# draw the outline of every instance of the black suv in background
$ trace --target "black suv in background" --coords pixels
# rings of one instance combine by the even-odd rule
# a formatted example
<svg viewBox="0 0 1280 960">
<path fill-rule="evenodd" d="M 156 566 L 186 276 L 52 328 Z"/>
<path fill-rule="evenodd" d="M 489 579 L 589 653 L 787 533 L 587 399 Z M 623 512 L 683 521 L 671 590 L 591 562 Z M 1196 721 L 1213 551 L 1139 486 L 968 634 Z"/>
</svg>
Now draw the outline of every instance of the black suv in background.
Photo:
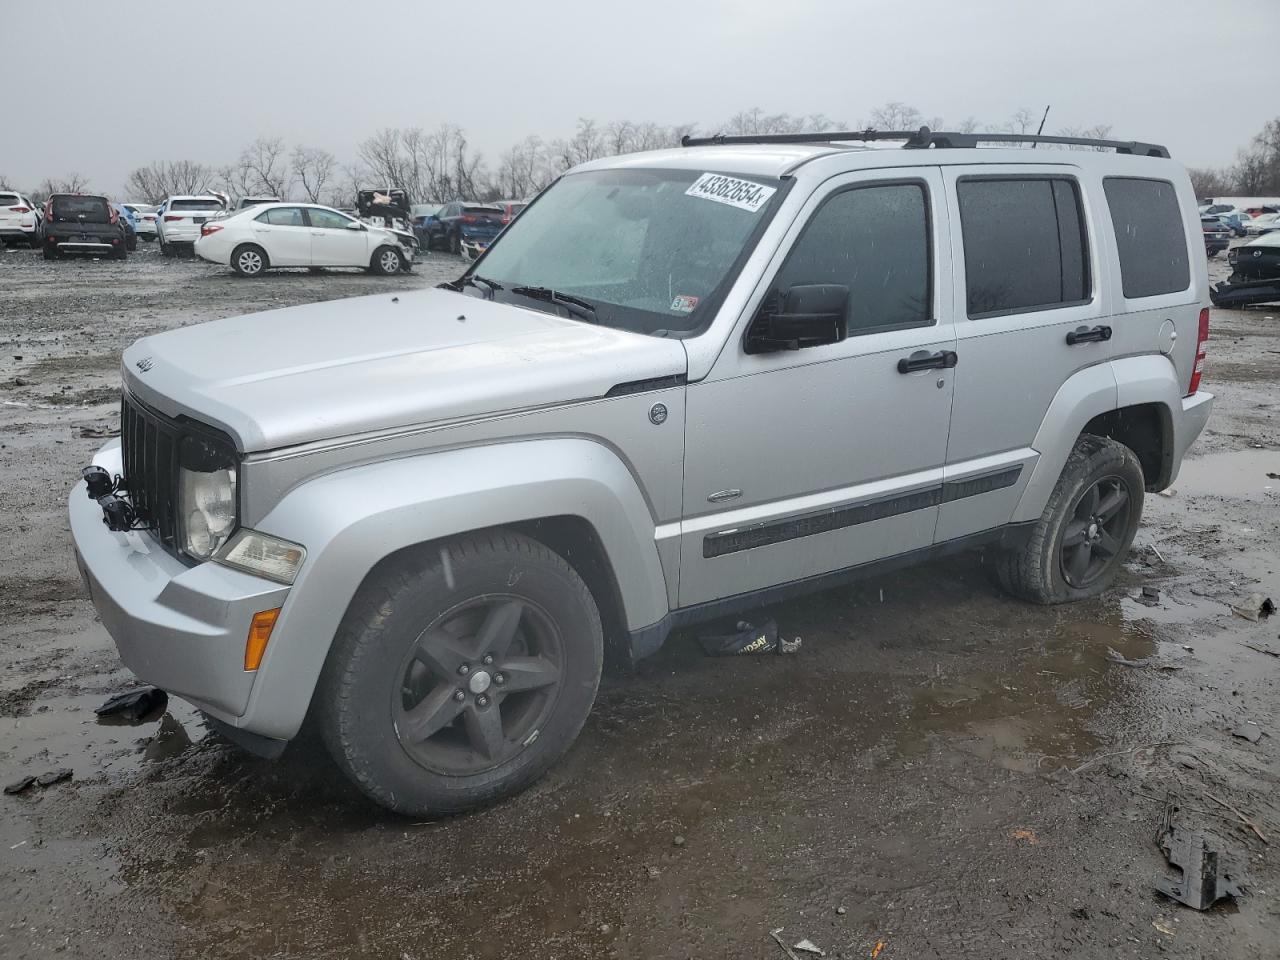
<svg viewBox="0 0 1280 960">
<path fill-rule="evenodd" d="M 45 203 L 42 251 L 45 260 L 52 260 L 64 253 L 80 253 L 109 256 L 122 260 L 127 258 L 127 232 L 117 212 L 105 197 L 75 194 L 53 194 Z"/>
</svg>

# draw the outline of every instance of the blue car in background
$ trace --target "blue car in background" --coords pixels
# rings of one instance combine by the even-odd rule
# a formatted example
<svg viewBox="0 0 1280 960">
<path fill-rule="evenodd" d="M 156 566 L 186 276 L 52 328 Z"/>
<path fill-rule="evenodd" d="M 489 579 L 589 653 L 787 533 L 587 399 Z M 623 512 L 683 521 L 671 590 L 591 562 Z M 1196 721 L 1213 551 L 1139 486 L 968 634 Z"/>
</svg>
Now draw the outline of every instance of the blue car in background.
<svg viewBox="0 0 1280 960">
<path fill-rule="evenodd" d="M 121 224 L 125 227 L 126 237 L 126 249 L 130 252 L 136 251 L 137 246 L 138 224 L 135 212 L 128 206 L 118 203 L 111 203 L 118 214 Z"/>
<path fill-rule="evenodd" d="M 421 226 L 423 245 L 428 248 L 443 245 L 451 252 L 458 254 L 464 252 L 464 245 L 471 251 L 477 252 L 484 249 L 504 228 L 504 211 L 496 205 L 454 201 L 444 205 L 437 214 L 425 217 Z"/>
</svg>

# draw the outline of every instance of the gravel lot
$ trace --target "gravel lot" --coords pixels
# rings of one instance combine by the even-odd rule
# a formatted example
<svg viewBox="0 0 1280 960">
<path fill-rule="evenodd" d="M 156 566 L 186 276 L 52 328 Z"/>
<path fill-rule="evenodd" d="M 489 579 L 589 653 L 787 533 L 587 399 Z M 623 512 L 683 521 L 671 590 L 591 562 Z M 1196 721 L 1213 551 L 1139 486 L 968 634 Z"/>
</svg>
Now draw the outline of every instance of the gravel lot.
<svg viewBox="0 0 1280 960">
<path fill-rule="evenodd" d="M 974 554 L 773 609 L 785 633 L 805 638 L 797 657 L 708 661 L 681 635 L 633 674 L 608 678 L 581 740 L 551 775 L 518 798 L 476 815 L 419 823 L 384 815 L 351 790 L 316 749 L 299 743 L 274 763 L 247 756 L 210 733 L 182 702 L 137 727 L 98 724 L 91 708 L 133 682 L 85 598 L 72 561 L 63 501 L 74 476 L 117 425 L 118 353 L 137 336 L 231 314 L 432 284 L 460 273 L 461 261 L 435 253 L 407 276 L 290 272 L 245 282 L 207 263 L 163 259 L 145 244 L 126 262 L 44 262 L 31 250 L 0 253 L 0 471 L 5 498 L 0 603 L 0 782 L 69 765 L 73 780 L 0 800 L 0 956 L 411 958 L 784 957 L 769 931 L 793 943 L 806 936 L 835 957 L 901 958 L 1216 957 L 1275 959 L 1280 935 L 1280 877 L 1274 852 L 1223 803 L 1246 815 L 1272 844 L 1280 838 L 1280 617 L 1253 623 L 1232 615 L 1228 604 L 1256 590 L 1279 599 L 1280 480 L 1280 355 L 1280 307 L 1215 312 L 1206 386 L 1219 395 L 1213 419 L 1170 496 L 1148 497 L 1145 522 L 1119 587 L 1096 602 L 1051 610 L 1018 604 L 993 588 Z M 1186 815 L 1241 852 L 1249 890 L 1238 903 L 1198 914 L 1153 893 L 1166 863 L 1153 841 L 1168 791 L 1177 794 Z M 1152 657 L 1172 670 L 1111 663 L 1108 647 L 1133 660 Z M 1256 744 L 1231 732 L 1252 719 L 1266 732 Z M 1155 607 L 1134 600 L 1144 584 L 1161 590 Z"/>
</svg>

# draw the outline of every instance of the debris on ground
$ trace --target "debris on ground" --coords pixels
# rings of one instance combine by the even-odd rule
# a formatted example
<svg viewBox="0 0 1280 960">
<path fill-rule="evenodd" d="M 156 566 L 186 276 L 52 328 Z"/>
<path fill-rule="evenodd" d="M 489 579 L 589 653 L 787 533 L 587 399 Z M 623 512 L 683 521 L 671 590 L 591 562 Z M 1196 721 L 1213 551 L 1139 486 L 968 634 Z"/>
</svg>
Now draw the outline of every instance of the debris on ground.
<svg viewBox="0 0 1280 960">
<path fill-rule="evenodd" d="M 1158 588 L 1148 585 L 1144 585 L 1141 590 L 1140 594 L 1134 598 L 1135 602 L 1151 607 L 1159 606 L 1160 602 L 1160 592 Z"/>
<path fill-rule="evenodd" d="M 108 426 L 99 426 L 98 425 L 81 427 L 79 433 L 80 438 L 87 439 L 103 439 L 115 437 L 119 435 L 119 430 Z"/>
<path fill-rule="evenodd" d="M 766 619 L 759 626 L 747 621 L 738 621 L 729 633 L 708 633 L 699 637 L 699 644 L 707 656 L 734 656 L 768 654 L 790 654 L 798 652 L 803 639 L 797 637 L 792 642 L 780 637 L 777 624 L 773 619 Z"/>
<path fill-rule="evenodd" d="M 878 940 L 868 956 L 873 960 L 878 957 L 886 945 L 886 941 Z"/>
<path fill-rule="evenodd" d="M 794 950 L 822 957 L 826 956 L 825 952 L 810 940 L 806 938 L 799 941 L 793 947 Z"/>
<path fill-rule="evenodd" d="M 59 768 L 37 776 L 35 781 L 38 786 L 45 788 L 69 779 L 73 776 L 73 770 L 70 768 Z"/>
<path fill-rule="evenodd" d="M 1238 860 L 1234 853 L 1226 849 L 1217 838 L 1201 830 L 1187 828 L 1174 822 L 1178 807 L 1171 802 L 1166 804 L 1162 826 L 1155 840 L 1171 866 L 1181 870 L 1181 877 L 1175 880 L 1165 877 L 1158 878 L 1155 885 L 1158 892 L 1201 912 L 1223 898 L 1239 898 L 1244 891 L 1239 883 Z"/>
<path fill-rule="evenodd" d="M 1253 593 L 1246 598 L 1236 603 L 1231 606 L 1232 613 L 1252 622 L 1256 622 L 1269 616 L 1275 612 L 1275 606 L 1271 599 L 1259 593 Z"/>
<path fill-rule="evenodd" d="M 1244 646 L 1261 653 L 1274 657 L 1280 658 L 1280 650 L 1273 649 L 1268 647 L 1261 646 L 1245 642 Z"/>
<path fill-rule="evenodd" d="M 1034 830 L 1027 828 L 1016 828 L 1010 833 L 1011 838 L 1019 842 L 1031 845 L 1038 843 L 1038 838 Z"/>
<path fill-rule="evenodd" d="M 1183 669 L 1180 665 L 1172 664 L 1161 661 L 1155 657 L 1150 657 L 1139 660 L 1128 659 L 1112 648 L 1108 646 L 1108 660 L 1116 664 L 1136 668 L 1151 668 L 1164 671 L 1174 671 Z"/>
<path fill-rule="evenodd" d="M 1238 726 L 1232 730 L 1232 736 L 1246 740 L 1252 743 L 1257 743 L 1261 738 L 1263 734 L 1262 728 L 1255 721 L 1249 721 Z"/>
<path fill-rule="evenodd" d="M 155 712 L 167 706 L 168 699 L 165 691 L 157 688 L 142 688 L 112 696 L 94 711 L 98 718 L 119 717 L 130 723 L 139 723 Z"/>
<path fill-rule="evenodd" d="M 1155 929 L 1166 936 L 1172 937 L 1176 935 L 1174 930 L 1166 924 L 1159 921 L 1153 921 L 1152 924 Z"/>
<path fill-rule="evenodd" d="M 1244 826 L 1247 826 L 1258 838 L 1263 844 L 1268 843 L 1267 838 L 1251 819 L 1246 816 L 1236 807 L 1230 803 L 1217 797 L 1212 794 L 1206 793 L 1205 796 L 1209 799 L 1232 812 Z"/>
<path fill-rule="evenodd" d="M 7 795 L 15 795 L 24 791 L 30 787 L 36 782 L 36 775 L 26 775 L 18 780 L 3 787 L 3 793 Z"/>
<path fill-rule="evenodd" d="M 789 960 L 800 960 L 790 947 L 783 941 L 779 935 L 785 928 L 778 928 L 770 931 L 770 936 L 784 952 Z"/>
</svg>

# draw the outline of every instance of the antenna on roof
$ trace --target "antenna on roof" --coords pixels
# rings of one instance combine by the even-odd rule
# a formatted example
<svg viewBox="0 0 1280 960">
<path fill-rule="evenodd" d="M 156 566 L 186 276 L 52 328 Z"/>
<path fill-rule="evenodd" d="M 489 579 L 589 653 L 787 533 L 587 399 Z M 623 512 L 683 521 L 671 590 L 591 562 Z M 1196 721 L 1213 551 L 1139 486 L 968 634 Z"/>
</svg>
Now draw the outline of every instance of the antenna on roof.
<svg viewBox="0 0 1280 960">
<path fill-rule="evenodd" d="M 1038 137 L 1042 134 L 1044 127 L 1051 105 L 1047 105 L 1038 128 L 1036 135 Z M 1032 149 L 1034 149 L 1038 146 L 1038 142 L 1033 142 Z"/>
</svg>

